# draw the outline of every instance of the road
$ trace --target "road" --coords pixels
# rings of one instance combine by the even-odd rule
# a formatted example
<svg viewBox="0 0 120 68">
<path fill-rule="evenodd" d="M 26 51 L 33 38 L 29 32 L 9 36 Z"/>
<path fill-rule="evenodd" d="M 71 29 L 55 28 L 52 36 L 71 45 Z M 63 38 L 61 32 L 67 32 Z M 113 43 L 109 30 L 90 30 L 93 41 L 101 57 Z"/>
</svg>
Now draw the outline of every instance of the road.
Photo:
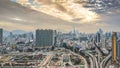
<svg viewBox="0 0 120 68">
<path fill-rule="evenodd" d="M 102 50 L 101 51 L 100 46 L 99 48 L 95 42 L 94 43 L 94 44 L 98 51 L 103 55 L 104 54 Z"/>
<path fill-rule="evenodd" d="M 92 58 L 90 56 L 89 60 L 90 58 L 90 68 L 94 68 L 94 66 Z"/>
<path fill-rule="evenodd" d="M 110 54 L 104 59 L 103 60 L 100 64 L 100 68 L 106 68 L 106 66 L 108 62 L 109 60 L 110 62 L 111 54 Z"/>
<path fill-rule="evenodd" d="M 91 66 L 93 64 L 92 68 L 99 68 L 98 64 L 97 59 L 96 57 L 89 53 L 87 54 L 91 57 L 92 61 L 92 62 Z"/>
<path fill-rule="evenodd" d="M 88 68 L 88 64 L 85 58 L 82 56 L 78 54 L 73 52 L 70 50 L 69 49 L 70 52 L 81 57 L 82 57 L 83 61 L 84 59 L 85 64 L 85 68 Z M 68 50 L 68 49 L 67 48 L 67 50 Z"/>
<path fill-rule="evenodd" d="M 46 57 L 47 58 L 43 60 L 43 63 L 39 64 L 41 65 L 37 65 L 41 68 L 44 68 L 45 65 L 46 67 L 48 62 L 49 62 L 53 55 L 49 55 Z"/>
<path fill-rule="evenodd" d="M 102 55 L 103 57 L 103 53 L 100 48 L 100 46 L 99 48 L 95 42 L 94 41 L 95 48 L 96 46 L 96 50 L 98 54 L 97 60 L 98 58 L 98 64 L 100 64 L 101 60 Z M 100 65 L 98 65 L 99 67 L 100 68 Z"/>
<path fill-rule="evenodd" d="M 101 60 L 101 57 L 102 55 L 99 49 L 97 47 L 96 49 L 97 53 L 98 53 L 97 57 L 98 61 L 97 59 L 98 63 L 99 64 L 100 64 Z M 100 65 L 98 65 L 99 66 L 100 68 Z"/>
</svg>

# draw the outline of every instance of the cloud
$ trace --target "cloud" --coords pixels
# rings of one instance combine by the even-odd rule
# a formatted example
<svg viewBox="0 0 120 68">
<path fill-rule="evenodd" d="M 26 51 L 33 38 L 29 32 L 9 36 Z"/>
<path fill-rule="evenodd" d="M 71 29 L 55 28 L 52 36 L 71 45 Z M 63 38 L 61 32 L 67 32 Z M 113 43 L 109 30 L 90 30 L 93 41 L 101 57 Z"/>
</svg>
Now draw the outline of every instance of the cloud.
<svg viewBox="0 0 120 68">
<path fill-rule="evenodd" d="M 28 1 L 23 1 L 22 3 L 22 0 L 19 0 L 18 3 L 23 4 L 21 5 L 25 6 L 29 4 L 29 8 L 36 10 L 40 12 L 42 12 L 55 17 L 65 20 L 71 22 L 77 22 L 73 20 L 77 18 L 81 19 L 76 21 L 80 23 L 88 23 L 93 22 L 99 20 L 98 17 L 99 19 L 99 15 L 92 11 L 89 11 L 89 9 L 83 7 L 82 4 L 76 3 L 75 3 L 71 0 L 64 2 L 61 3 L 57 2 L 53 2 L 53 0 L 34 0 L 34 2 L 32 3 Z M 41 5 L 37 5 L 35 4 L 39 4 L 42 3 Z"/>
<path fill-rule="evenodd" d="M 87 33 L 95 32 L 100 28 L 104 29 L 106 31 L 116 31 L 114 30 L 120 31 L 119 28 L 120 30 L 119 24 L 120 26 L 119 20 L 120 22 L 120 14 L 119 10 L 115 10 L 109 11 L 112 13 L 107 13 L 97 14 L 93 12 L 91 12 L 87 9 L 82 7 L 81 5 L 74 3 L 72 5 L 70 4 L 58 4 L 54 3 L 46 4 L 42 3 L 42 2 L 37 3 L 37 5 L 40 8 L 37 8 L 30 4 L 30 2 L 23 0 L 24 1 L 23 3 L 31 5 L 29 7 L 29 8 L 28 8 L 24 7 L 19 4 L 11 2 L 8 0 L 0 0 L 0 27 L 7 29 L 7 30 L 20 29 L 28 31 L 34 30 L 38 28 L 43 29 L 55 29 L 65 31 L 69 31 L 73 29 L 73 27 L 76 27 L 76 29 L 82 32 L 89 32 Z M 95 16 L 93 15 L 98 16 L 98 18 L 91 22 L 92 21 L 88 21 L 92 18 L 90 17 L 94 17 Z M 30 9 L 31 6 L 33 8 L 31 9 Z M 36 3 L 35 1 L 34 4 L 36 4 Z M 42 5 L 41 8 L 40 5 Z M 21 0 L 21 2 L 23 1 Z M 41 4 L 45 4 L 43 5 Z M 67 6 L 64 6 L 65 5 Z M 69 5 L 71 6 L 68 6 Z M 86 19 L 88 20 L 85 20 Z"/>
<path fill-rule="evenodd" d="M 28 30 L 34 29 L 35 28 L 29 25 L 24 25 L 16 23 L 15 24 L 11 22 L 9 22 L 1 21 L 0 23 L 0 27 L 11 30 L 17 29 Z"/>
<path fill-rule="evenodd" d="M 47 5 L 52 4 L 52 0 L 36 0 L 36 2 L 42 2 L 42 3 Z"/>
</svg>

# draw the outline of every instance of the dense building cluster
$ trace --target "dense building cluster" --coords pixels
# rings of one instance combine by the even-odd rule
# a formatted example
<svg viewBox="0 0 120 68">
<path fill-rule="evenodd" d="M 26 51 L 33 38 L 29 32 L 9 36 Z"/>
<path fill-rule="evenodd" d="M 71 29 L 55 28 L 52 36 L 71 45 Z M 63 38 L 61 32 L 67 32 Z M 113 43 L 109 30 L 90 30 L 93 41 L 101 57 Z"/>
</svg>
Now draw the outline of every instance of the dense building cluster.
<svg viewBox="0 0 120 68">
<path fill-rule="evenodd" d="M 77 30 L 74 28 L 73 30 L 67 33 L 58 32 L 58 31 L 50 29 L 37 29 L 35 32 L 35 33 L 30 32 L 21 34 L 13 34 L 11 31 L 10 34 L 7 36 L 5 36 L 4 33 L 5 31 L 2 29 L 0 29 L 0 37 L 1 43 L 0 50 L 0 54 L 14 54 L 19 53 L 16 55 L 27 53 L 31 53 L 31 52 L 36 55 L 38 53 L 34 53 L 37 52 L 40 54 L 42 53 L 40 52 L 48 52 L 62 50 L 60 49 L 61 47 L 63 51 L 64 50 L 63 48 L 67 49 L 68 50 L 64 52 L 68 52 L 70 51 L 71 53 L 74 52 L 81 55 L 85 57 L 89 57 L 94 58 L 94 57 L 96 58 L 92 61 L 97 61 L 99 63 L 104 64 L 101 62 L 103 62 L 107 63 L 108 61 L 112 61 L 111 62 L 107 64 L 109 64 L 110 68 L 112 63 L 113 67 L 115 65 L 119 65 L 120 61 L 119 56 L 120 58 L 120 32 L 104 32 L 102 31 L 104 30 L 100 29 L 95 33 L 82 33 Z M 59 58 L 55 58 L 60 54 L 56 54 L 58 55 L 53 56 L 53 59 L 50 60 L 50 64 L 51 68 L 55 61 L 58 61 L 58 63 L 54 64 L 59 66 L 62 65 L 60 61 L 61 61 L 61 58 L 62 57 L 65 65 L 71 66 L 70 63 L 65 63 L 68 62 L 70 61 L 70 58 L 73 65 L 80 64 L 82 64 L 83 61 L 78 61 L 75 59 L 81 59 L 77 57 L 75 57 L 72 53 L 71 55 L 67 54 L 64 54 L 60 57 Z M 88 63 L 90 63 L 90 60 L 91 59 L 86 58 L 86 60 L 89 60 Z M 51 54 L 49 54 L 48 58 L 52 57 Z M 46 56 L 49 53 L 45 53 Z M 110 59 L 111 57 L 112 55 L 112 59 Z M 47 60 L 46 58 L 46 62 L 48 62 Z M 59 53 L 61 54 L 63 52 Z M 44 66 L 44 65 L 45 64 L 41 65 Z M 31 54 L 30 56 L 32 56 Z M 74 56 L 71 56 L 72 55 Z M 105 60 L 106 58 L 106 61 Z M 96 64 L 97 66 L 97 63 Z"/>
</svg>

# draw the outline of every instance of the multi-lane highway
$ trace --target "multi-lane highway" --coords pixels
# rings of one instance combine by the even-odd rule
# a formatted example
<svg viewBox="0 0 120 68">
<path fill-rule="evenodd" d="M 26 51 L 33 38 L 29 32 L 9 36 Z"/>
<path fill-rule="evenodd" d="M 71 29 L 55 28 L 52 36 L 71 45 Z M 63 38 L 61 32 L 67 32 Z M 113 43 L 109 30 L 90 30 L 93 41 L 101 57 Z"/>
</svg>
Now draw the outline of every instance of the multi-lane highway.
<svg viewBox="0 0 120 68">
<path fill-rule="evenodd" d="M 69 52 L 79 56 L 82 57 L 83 61 L 84 59 L 85 64 L 85 68 L 88 68 L 88 64 L 86 60 L 87 59 L 82 56 L 76 53 L 72 52 L 72 51 L 67 49 Z"/>
<path fill-rule="evenodd" d="M 104 59 L 103 60 L 100 64 L 100 68 L 106 68 L 107 64 L 110 60 L 111 56 L 111 54 L 110 54 Z"/>
<path fill-rule="evenodd" d="M 89 53 L 87 54 L 91 57 L 89 58 L 92 59 L 91 63 L 92 61 L 91 65 L 91 68 L 99 68 L 97 60 L 95 56 Z"/>
</svg>

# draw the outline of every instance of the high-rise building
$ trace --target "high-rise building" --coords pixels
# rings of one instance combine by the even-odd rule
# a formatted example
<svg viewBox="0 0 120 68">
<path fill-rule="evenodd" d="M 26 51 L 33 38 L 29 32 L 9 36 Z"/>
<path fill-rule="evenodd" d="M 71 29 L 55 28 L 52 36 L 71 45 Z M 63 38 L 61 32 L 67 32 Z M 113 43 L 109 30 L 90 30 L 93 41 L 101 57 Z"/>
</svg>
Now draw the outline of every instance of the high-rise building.
<svg viewBox="0 0 120 68">
<path fill-rule="evenodd" d="M 40 29 L 36 30 L 36 45 L 37 47 L 41 46 L 45 47 L 43 46 L 51 46 L 55 44 L 55 39 L 56 31 L 54 30 L 49 30 L 51 29 L 47 30 L 38 30 Z"/>
<path fill-rule="evenodd" d="M 98 34 L 99 32 L 102 37 L 103 33 L 103 30 L 101 28 L 98 30 Z"/>
<path fill-rule="evenodd" d="M 96 43 L 100 43 L 101 41 L 101 37 L 100 33 L 97 33 L 95 39 Z"/>
<path fill-rule="evenodd" d="M 0 28 L 0 45 L 2 45 L 3 39 L 3 29 Z"/>
<path fill-rule="evenodd" d="M 101 44 L 103 48 L 106 48 L 106 37 L 103 35 L 101 38 Z"/>
<path fill-rule="evenodd" d="M 117 42 L 117 59 L 120 64 L 120 38 Z"/>
<path fill-rule="evenodd" d="M 117 38 L 116 34 L 117 36 L 116 32 L 113 32 L 112 37 L 112 61 L 115 65 L 117 62 L 117 52 L 116 54 L 117 50 Z"/>
<path fill-rule="evenodd" d="M 99 29 L 96 35 L 96 42 L 99 43 L 100 43 L 103 36 L 103 30 L 101 29 Z"/>
</svg>

